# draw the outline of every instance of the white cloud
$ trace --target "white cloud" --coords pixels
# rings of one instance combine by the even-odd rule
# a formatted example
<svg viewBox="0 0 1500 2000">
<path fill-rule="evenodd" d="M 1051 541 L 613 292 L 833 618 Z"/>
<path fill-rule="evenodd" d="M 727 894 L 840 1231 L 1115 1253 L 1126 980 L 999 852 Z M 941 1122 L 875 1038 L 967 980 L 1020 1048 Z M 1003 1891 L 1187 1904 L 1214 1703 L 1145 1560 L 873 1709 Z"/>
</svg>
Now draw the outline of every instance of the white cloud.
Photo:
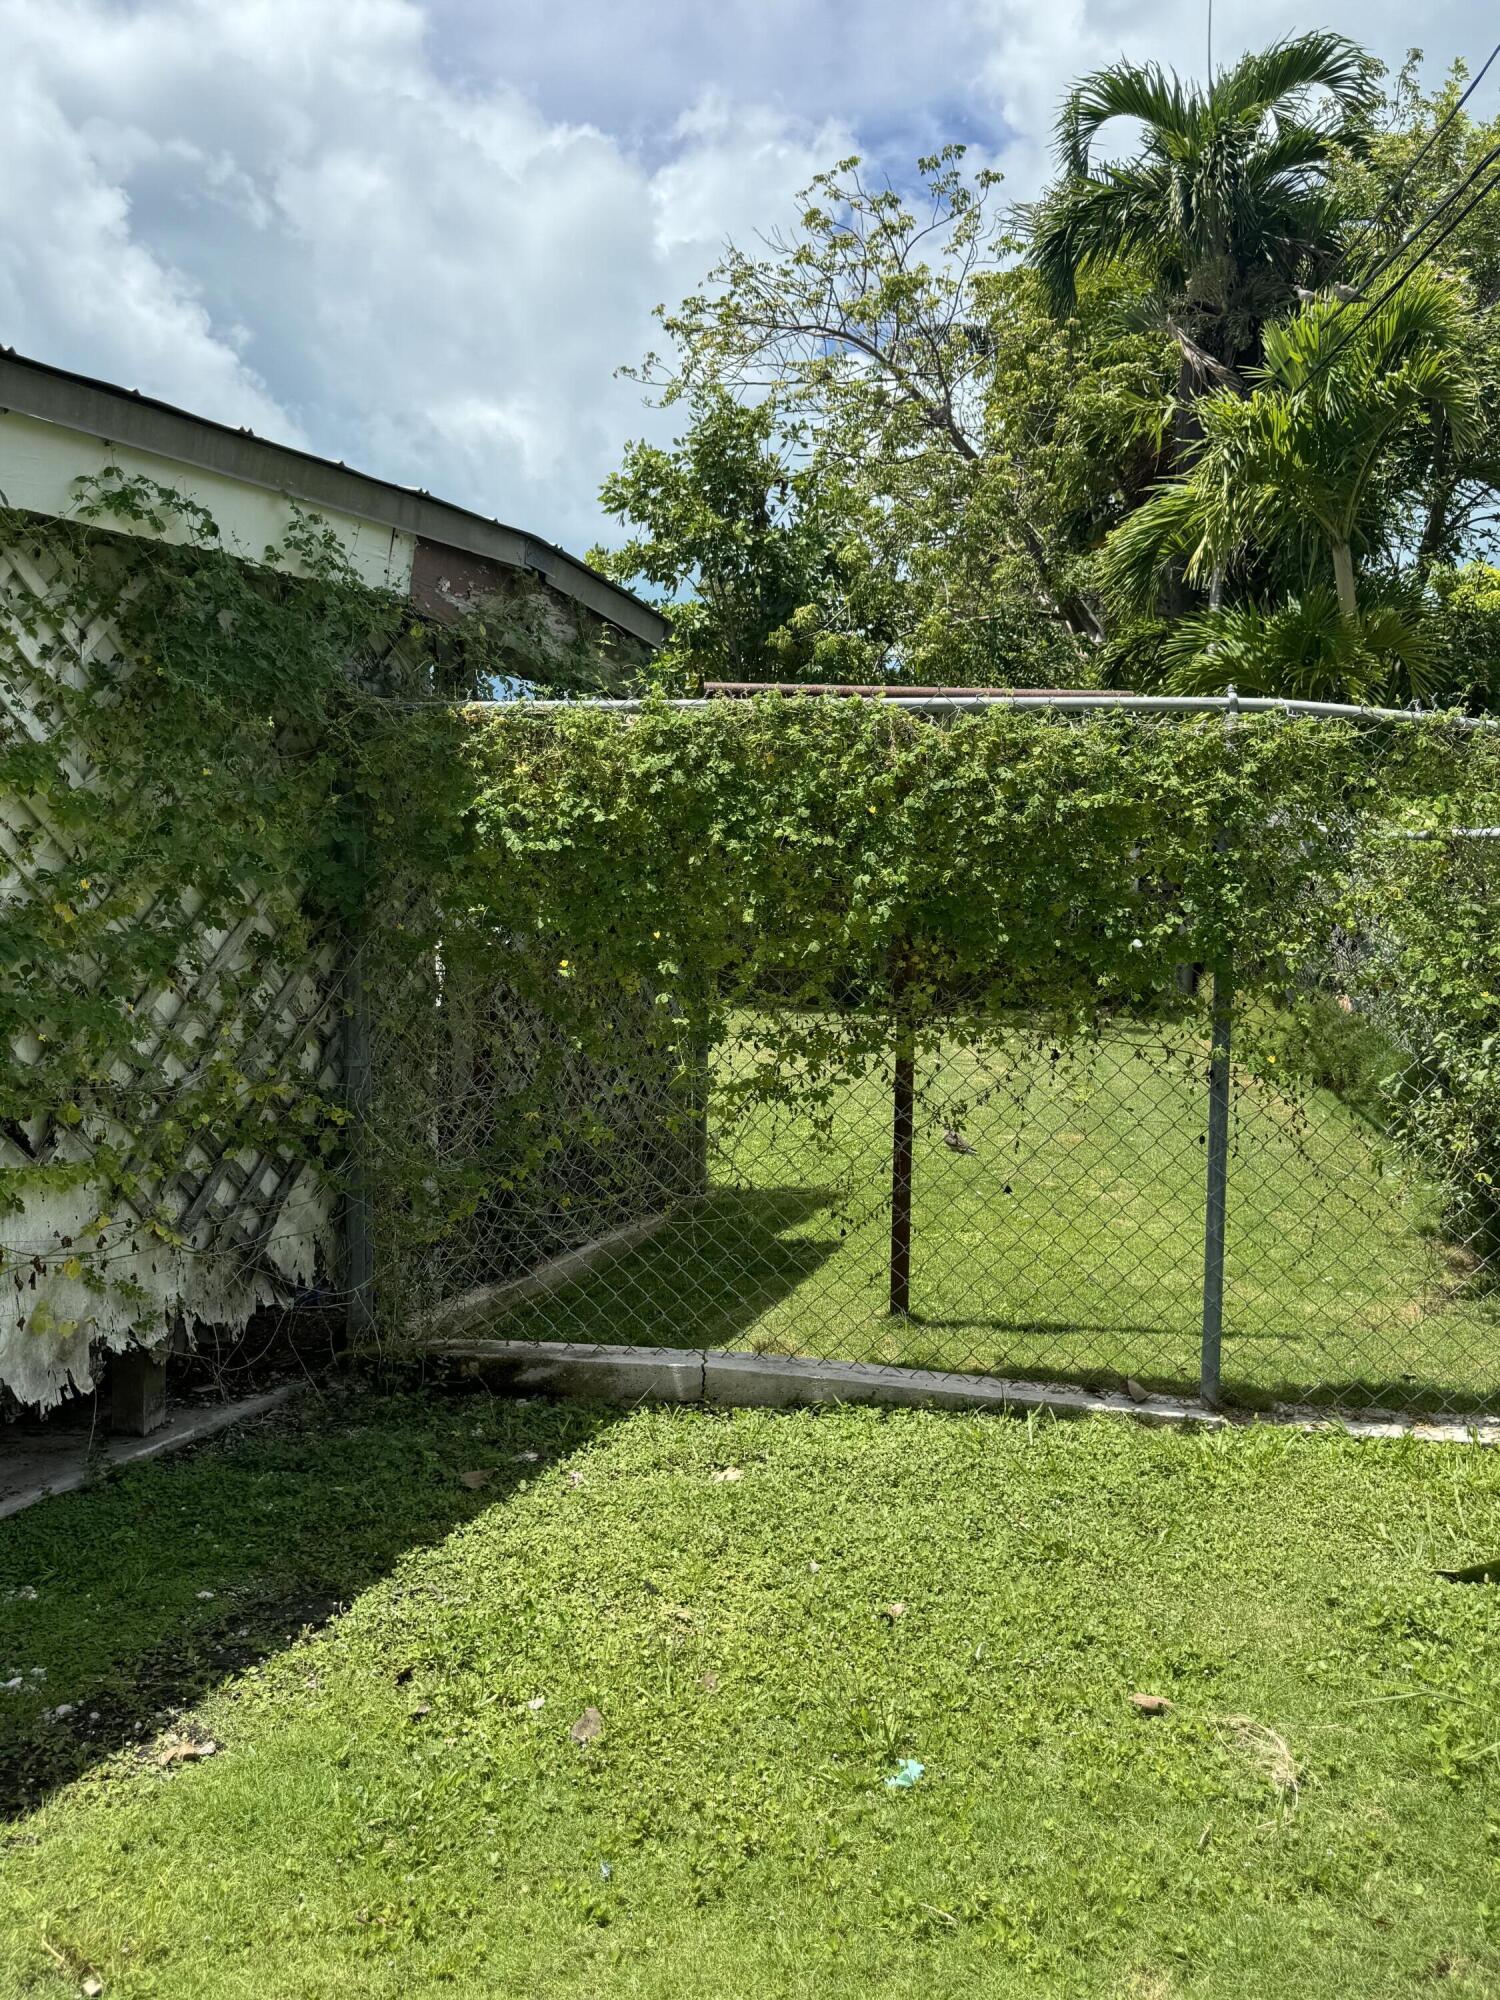
<svg viewBox="0 0 1500 2000">
<path fill-rule="evenodd" d="M 1204 0 L 1166 0 L 1146 11 L 1117 0 L 834 0 L 509 0 L 239 0 L 231 8 L 187 0 L 0 0 L 0 342 L 359 464 L 581 547 L 601 530 L 594 495 L 626 437 L 659 423 L 612 371 L 651 344 L 650 308 L 694 288 L 725 240 L 788 215 L 791 194 L 840 152 L 863 149 L 900 175 L 916 151 L 950 136 L 971 139 L 1027 193 L 1041 171 L 1054 103 L 1068 77 L 1124 49 L 1199 67 Z M 1221 54 L 1303 23 L 1288 0 L 1218 0 Z M 1424 25 L 1443 56 L 1481 37 L 1479 9 L 1443 0 Z M 1350 26 L 1397 58 L 1406 32 L 1391 0 L 1375 0 Z"/>
<path fill-rule="evenodd" d="M 5 209 L 0 236 L 0 325 L 6 343 L 38 356 L 210 409 L 225 420 L 299 443 L 300 428 L 237 353 L 232 332 L 215 333 L 209 309 L 193 279 L 151 252 L 134 235 L 126 188 L 103 170 L 83 137 L 25 63 L 12 63 L 0 73 L 0 161 Z"/>
</svg>

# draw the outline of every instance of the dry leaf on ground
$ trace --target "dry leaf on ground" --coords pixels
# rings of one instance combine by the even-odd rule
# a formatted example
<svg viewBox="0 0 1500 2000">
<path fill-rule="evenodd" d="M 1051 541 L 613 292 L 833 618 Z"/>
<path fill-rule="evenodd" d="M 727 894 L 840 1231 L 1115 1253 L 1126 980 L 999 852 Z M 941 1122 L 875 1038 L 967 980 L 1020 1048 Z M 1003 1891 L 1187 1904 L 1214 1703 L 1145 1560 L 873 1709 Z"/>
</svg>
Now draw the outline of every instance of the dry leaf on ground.
<svg viewBox="0 0 1500 2000">
<path fill-rule="evenodd" d="M 1144 1715 L 1153 1716 L 1165 1714 L 1174 1707 L 1170 1699 L 1155 1694 L 1143 1692 L 1132 1692 L 1129 1697 L 1131 1704 Z"/>
<path fill-rule="evenodd" d="M 157 1755 L 155 1761 L 159 1766 L 166 1767 L 179 1762 L 199 1760 L 215 1755 L 219 1746 L 212 1740 L 199 1741 L 190 1739 L 183 1739 L 164 1747 Z"/>
<path fill-rule="evenodd" d="M 743 1471 L 737 1467 L 729 1467 L 715 1471 L 712 1476 L 714 1483 L 729 1483 L 741 1481 L 744 1476 Z"/>
</svg>

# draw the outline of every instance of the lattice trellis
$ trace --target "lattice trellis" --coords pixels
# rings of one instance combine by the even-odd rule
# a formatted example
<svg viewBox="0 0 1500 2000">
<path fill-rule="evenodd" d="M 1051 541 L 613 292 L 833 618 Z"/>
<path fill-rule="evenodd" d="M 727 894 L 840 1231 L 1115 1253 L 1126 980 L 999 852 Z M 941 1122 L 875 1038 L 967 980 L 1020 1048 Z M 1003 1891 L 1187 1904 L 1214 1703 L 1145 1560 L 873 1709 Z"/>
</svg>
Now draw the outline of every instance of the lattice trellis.
<svg viewBox="0 0 1500 2000">
<path fill-rule="evenodd" d="M 238 1327 L 262 1304 L 286 1301 L 334 1269 L 335 1192 L 294 1130 L 258 1148 L 237 1149 L 210 1130 L 188 1135 L 170 1169 L 129 1182 L 129 1133 L 144 1118 L 168 1120 L 211 1073 L 246 1093 L 277 1089 L 286 1101 L 339 1088 L 343 1019 L 339 939 L 289 931 L 265 896 L 246 889 L 241 907 L 208 913 L 171 971 L 123 1000 L 134 1026 L 127 1047 L 101 1076 L 81 1074 L 67 1108 L 45 1104 L 0 1131 L 0 1167 L 20 1193 L 20 1206 L 0 1215 L 0 1382 L 24 1401 L 46 1404 L 90 1380 L 91 1357 L 174 1325 Z M 132 587 L 128 565 L 119 565 L 115 597 L 82 624 L 67 610 L 71 561 L 109 558 L 60 552 L 38 541 L 0 550 L 0 727 L 54 750 L 70 786 L 108 796 L 114 777 L 105 758 L 95 763 L 59 724 L 59 687 L 81 687 L 92 663 L 123 660 L 117 609 Z M 48 878 L 64 861 L 88 862 L 75 836 L 36 797 L 0 796 L 0 902 L 46 895 Z M 173 923 L 204 907 L 191 881 L 160 885 L 124 921 L 150 925 L 174 897 Z M 108 1196 L 83 1172 L 105 1149 L 128 1157 Z M 66 970 L 82 991 L 97 987 L 100 961 L 84 946 Z M 14 1044 L 21 1061 L 36 1060 L 48 1023 L 40 1020 Z M 67 1187 L 36 1185 L 50 1167 L 69 1168 Z M 117 886 L 94 878 L 92 892 L 101 900 Z"/>
</svg>

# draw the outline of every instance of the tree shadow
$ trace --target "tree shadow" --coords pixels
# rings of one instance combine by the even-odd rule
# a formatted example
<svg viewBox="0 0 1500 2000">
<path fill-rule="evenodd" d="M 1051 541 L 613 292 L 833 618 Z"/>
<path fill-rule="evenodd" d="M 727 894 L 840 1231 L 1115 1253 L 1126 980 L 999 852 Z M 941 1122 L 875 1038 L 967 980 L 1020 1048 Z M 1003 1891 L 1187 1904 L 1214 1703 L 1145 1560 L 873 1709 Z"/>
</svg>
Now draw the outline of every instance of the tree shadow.
<svg viewBox="0 0 1500 2000">
<path fill-rule="evenodd" d="M 431 1545 L 621 1419 L 624 1411 L 499 1400 L 471 1384 L 448 1394 L 394 1395 L 334 1387 L 194 1450 L 129 1467 L 0 1522 L 0 1818 L 22 1814 L 111 1754 L 135 1746 L 149 1756 L 154 1740 L 205 1694 L 325 1625 L 412 1549 Z"/>
<path fill-rule="evenodd" d="M 1198 1330 L 1194 1325 L 1174 1330 L 1160 1324 L 1137 1324 L 1103 1319 L 1084 1321 L 1025 1319 L 974 1316 L 942 1318 L 913 1314 L 914 1324 L 937 1331 L 985 1331 L 1004 1335 L 1042 1337 L 1095 1337 L 1116 1335 L 1158 1340 L 1195 1338 Z"/>
<path fill-rule="evenodd" d="M 679 1211 L 647 1241 L 552 1293 L 523 1303 L 470 1330 L 473 1335 L 512 1339 L 561 1340 L 581 1344 L 708 1348 L 732 1345 L 762 1316 L 809 1279 L 842 1247 L 838 1238 L 787 1234 L 836 1205 L 836 1191 L 821 1187 L 777 1186 L 764 1188 L 718 1188 Z"/>
</svg>

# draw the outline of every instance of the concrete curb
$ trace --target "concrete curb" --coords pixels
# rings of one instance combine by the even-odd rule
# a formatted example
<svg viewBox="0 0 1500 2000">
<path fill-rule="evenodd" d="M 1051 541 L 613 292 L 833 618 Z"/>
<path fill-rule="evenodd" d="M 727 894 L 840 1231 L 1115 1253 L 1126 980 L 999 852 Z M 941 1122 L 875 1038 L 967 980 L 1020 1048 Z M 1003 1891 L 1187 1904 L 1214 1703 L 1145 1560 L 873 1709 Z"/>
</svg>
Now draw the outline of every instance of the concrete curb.
<svg viewBox="0 0 1500 2000">
<path fill-rule="evenodd" d="M 712 1350 L 648 1349 L 493 1339 L 431 1343 L 427 1355 L 506 1390 L 602 1401 L 704 1403 L 727 1407 L 805 1407 L 855 1403 L 961 1409 L 1044 1410 L 1060 1416 L 1115 1415 L 1149 1423 L 1191 1424 L 1222 1429 L 1229 1418 L 1186 1400 L 1153 1397 L 1140 1404 L 1123 1395 L 1095 1394 L 1072 1387 L 868 1364 Z"/>
<path fill-rule="evenodd" d="M 1223 1412 L 1194 1399 L 1149 1395 L 1139 1400 L 1121 1393 L 1088 1391 L 1074 1386 L 860 1363 L 715 1350 L 653 1349 L 494 1339 L 430 1343 L 425 1352 L 505 1390 L 595 1401 L 697 1403 L 726 1407 L 806 1407 L 850 1404 L 1046 1413 L 1059 1417 L 1114 1416 L 1146 1424 L 1218 1430 L 1261 1422 L 1375 1440 L 1407 1439 L 1500 1445 L 1500 1422 L 1424 1421 L 1386 1413 L 1366 1419 L 1337 1416 L 1312 1406 L 1275 1406 L 1268 1412 Z"/>
<path fill-rule="evenodd" d="M 109 1439 L 91 1460 L 87 1452 L 87 1438 L 76 1432 L 61 1434 L 67 1456 L 59 1450 L 57 1470 L 19 1489 L 0 1492 L 0 1521 L 48 1497 L 82 1488 L 101 1470 L 112 1470 L 201 1443 L 235 1425 L 263 1416 L 302 1392 L 307 1384 L 295 1381 L 235 1403 L 202 1410 L 178 1411 L 162 1428 L 143 1438 Z"/>
<path fill-rule="evenodd" d="M 703 1399 L 704 1355 L 694 1350 L 651 1350 L 605 1346 L 587 1348 L 568 1344 L 497 1340 L 445 1341 L 428 1345 L 428 1356 L 456 1366 L 463 1374 L 482 1377 L 489 1386 L 519 1394 L 549 1394 L 560 1398 L 628 1403 L 645 1402 L 697 1403 Z"/>
<path fill-rule="evenodd" d="M 1045 1410 L 1057 1415 L 1124 1415 L 1147 1423 L 1189 1423 L 1222 1429 L 1228 1419 L 1202 1405 L 1172 1398 L 1152 1398 L 1138 1404 L 1123 1394 L 1094 1393 L 1064 1385 L 1042 1384 L 949 1372 L 732 1352 L 708 1352 L 704 1358 L 704 1400 L 732 1407 L 751 1406 L 780 1407 L 854 1403 L 933 1408 Z"/>
</svg>

